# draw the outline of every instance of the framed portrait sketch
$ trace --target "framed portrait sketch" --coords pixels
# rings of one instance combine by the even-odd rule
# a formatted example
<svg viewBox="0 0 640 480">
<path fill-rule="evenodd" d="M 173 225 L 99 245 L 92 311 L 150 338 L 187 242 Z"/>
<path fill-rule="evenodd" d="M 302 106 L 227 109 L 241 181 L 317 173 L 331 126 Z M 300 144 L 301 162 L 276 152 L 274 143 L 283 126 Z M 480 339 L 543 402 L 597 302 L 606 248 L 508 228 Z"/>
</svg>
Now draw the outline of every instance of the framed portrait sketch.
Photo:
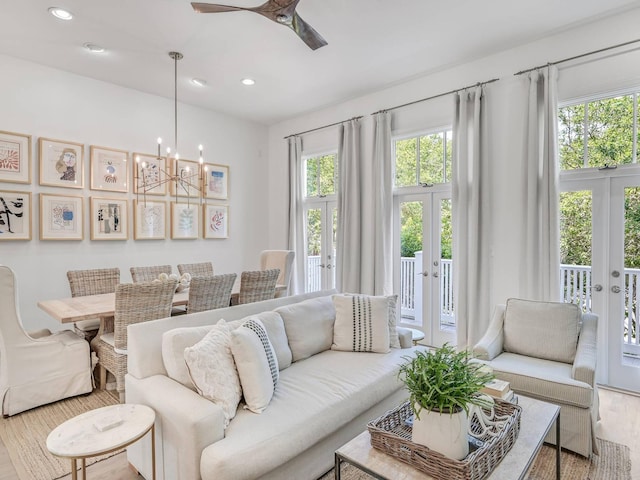
<svg viewBox="0 0 640 480">
<path fill-rule="evenodd" d="M 31 181 L 31 136 L 24 134 L 0 131 L 0 182 L 22 183 L 29 184 Z"/>
<path fill-rule="evenodd" d="M 91 176 L 90 189 L 95 190 L 110 191 L 127 193 L 129 189 L 128 174 L 128 152 L 126 151 L 94 146 L 90 145 L 90 178 Z"/>
<path fill-rule="evenodd" d="M 10 191 L 0 190 L 0 241 L 7 240 L 31 240 L 31 214 L 32 210 L 31 193 L 27 192 Z"/>
<path fill-rule="evenodd" d="M 167 170 L 165 157 L 158 157 L 150 154 L 134 153 L 133 156 L 134 161 L 133 163 L 134 179 L 133 183 L 134 193 L 140 194 L 159 195 L 166 195 L 167 189 L 166 174 Z"/>
<path fill-rule="evenodd" d="M 83 240 L 83 198 L 79 196 L 64 196 L 58 195 L 40 194 L 40 240 Z"/>
<path fill-rule="evenodd" d="M 138 201 L 134 200 L 134 239 L 139 240 L 158 240 L 166 238 L 166 202 L 162 201 Z"/>
<path fill-rule="evenodd" d="M 224 205 L 215 205 L 205 204 L 203 207 L 203 236 L 207 239 L 211 239 L 228 238 L 228 206 Z"/>
<path fill-rule="evenodd" d="M 118 199 L 91 197 L 90 202 L 90 240 L 128 240 L 128 201 L 125 199 Z"/>
<path fill-rule="evenodd" d="M 39 145 L 40 185 L 45 185 L 58 186 L 72 188 L 83 188 L 84 170 L 84 145 L 77 143 L 43 138 L 39 138 L 38 145 Z"/>
<path fill-rule="evenodd" d="M 171 203 L 171 239 L 195 239 L 199 238 L 200 215 L 200 206 L 193 203 Z"/>
<path fill-rule="evenodd" d="M 173 161 L 172 174 L 178 181 L 170 181 L 170 194 L 174 196 L 178 196 L 196 198 L 200 198 L 201 194 L 200 189 L 200 165 L 198 162 L 180 159 Z"/>
<path fill-rule="evenodd" d="M 213 164 L 205 164 L 203 186 L 204 197 L 213 199 L 228 200 L 229 168 L 228 166 Z"/>
</svg>

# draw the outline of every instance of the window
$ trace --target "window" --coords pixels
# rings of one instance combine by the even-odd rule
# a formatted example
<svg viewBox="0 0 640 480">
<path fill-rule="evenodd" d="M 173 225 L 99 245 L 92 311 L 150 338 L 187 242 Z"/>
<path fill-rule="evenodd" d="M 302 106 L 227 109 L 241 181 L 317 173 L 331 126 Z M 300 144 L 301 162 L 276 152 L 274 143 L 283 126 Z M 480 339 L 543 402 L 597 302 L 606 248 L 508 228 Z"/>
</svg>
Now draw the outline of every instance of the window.
<svg viewBox="0 0 640 480">
<path fill-rule="evenodd" d="M 442 130 L 431 133 L 395 139 L 393 143 L 393 148 L 395 155 L 395 187 L 404 187 L 420 185 L 424 186 L 438 184 L 449 183 L 451 175 L 451 154 L 452 134 L 451 130 Z"/>
<path fill-rule="evenodd" d="M 558 124 L 560 166 L 561 170 L 571 170 L 583 168 L 598 168 L 637 163 L 638 118 L 638 93 L 615 96 L 559 107 Z"/>
<path fill-rule="evenodd" d="M 305 165 L 306 181 L 305 197 L 318 197 L 323 198 L 327 196 L 336 194 L 337 176 L 337 154 L 331 153 L 318 156 L 305 158 L 304 161 Z"/>
</svg>

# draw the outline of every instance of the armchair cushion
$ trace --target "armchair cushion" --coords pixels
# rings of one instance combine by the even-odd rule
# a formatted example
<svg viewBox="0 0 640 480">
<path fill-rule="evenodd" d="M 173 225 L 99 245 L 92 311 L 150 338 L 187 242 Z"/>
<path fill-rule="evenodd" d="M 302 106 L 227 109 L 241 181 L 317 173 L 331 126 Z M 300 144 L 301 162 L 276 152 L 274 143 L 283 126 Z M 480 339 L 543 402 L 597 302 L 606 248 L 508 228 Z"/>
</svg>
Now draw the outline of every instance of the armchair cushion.
<svg viewBox="0 0 640 480">
<path fill-rule="evenodd" d="M 533 301 L 510 298 L 507 302 L 504 318 L 504 351 L 537 358 L 565 363 L 572 364 L 576 354 L 579 322 L 581 313 L 577 305 L 564 303 Z"/>
</svg>

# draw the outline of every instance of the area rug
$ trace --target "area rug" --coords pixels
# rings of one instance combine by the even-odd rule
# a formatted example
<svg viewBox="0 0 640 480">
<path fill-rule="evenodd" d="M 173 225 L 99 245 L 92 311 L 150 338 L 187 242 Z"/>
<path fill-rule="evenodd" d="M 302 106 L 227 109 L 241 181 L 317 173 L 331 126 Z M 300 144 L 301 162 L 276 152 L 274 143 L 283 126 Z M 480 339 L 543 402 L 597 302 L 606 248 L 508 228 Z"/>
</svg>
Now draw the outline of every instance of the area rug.
<svg viewBox="0 0 640 480">
<path fill-rule="evenodd" d="M 631 464 L 629 447 L 597 438 L 600 455 L 594 456 L 591 461 L 573 453 L 562 451 L 561 456 L 561 479 L 566 480 L 631 480 Z M 537 457 L 526 480 L 555 480 L 555 447 L 544 445 Z M 370 480 L 374 478 L 348 464 L 343 463 L 341 469 L 341 480 Z M 330 471 L 318 480 L 334 480 L 334 472 Z"/>
<path fill-rule="evenodd" d="M 8 418 L 0 418 L 0 438 L 4 444 L 20 480 L 54 480 L 69 474 L 71 470 L 71 460 L 51 456 L 46 447 L 46 438 L 53 429 L 68 419 L 90 410 L 119 403 L 118 398 L 108 390 L 95 390 L 90 395 L 74 397 L 24 412 Z M 114 452 L 107 455 L 87 459 L 86 465 L 90 465 L 120 452 Z"/>
</svg>

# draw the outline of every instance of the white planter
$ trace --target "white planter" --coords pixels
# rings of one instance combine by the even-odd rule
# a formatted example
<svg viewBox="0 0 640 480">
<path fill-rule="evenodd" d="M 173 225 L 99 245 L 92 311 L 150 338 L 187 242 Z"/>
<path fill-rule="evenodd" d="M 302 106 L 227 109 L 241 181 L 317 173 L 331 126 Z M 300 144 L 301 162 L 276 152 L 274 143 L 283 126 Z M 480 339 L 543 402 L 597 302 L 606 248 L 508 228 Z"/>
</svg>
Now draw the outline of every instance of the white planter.
<svg viewBox="0 0 640 480">
<path fill-rule="evenodd" d="M 423 445 L 452 459 L 461 460 L 467 456 L 469 450 L 467 432 L 468 434 L 468 418 L 467 413 L 463 410 L 452 415 L 448 414 L 443 414 L 422 409 L 420 413 L 420 419 L 414 416 L 412 431 L 412 442 Z"/>
</svg>

